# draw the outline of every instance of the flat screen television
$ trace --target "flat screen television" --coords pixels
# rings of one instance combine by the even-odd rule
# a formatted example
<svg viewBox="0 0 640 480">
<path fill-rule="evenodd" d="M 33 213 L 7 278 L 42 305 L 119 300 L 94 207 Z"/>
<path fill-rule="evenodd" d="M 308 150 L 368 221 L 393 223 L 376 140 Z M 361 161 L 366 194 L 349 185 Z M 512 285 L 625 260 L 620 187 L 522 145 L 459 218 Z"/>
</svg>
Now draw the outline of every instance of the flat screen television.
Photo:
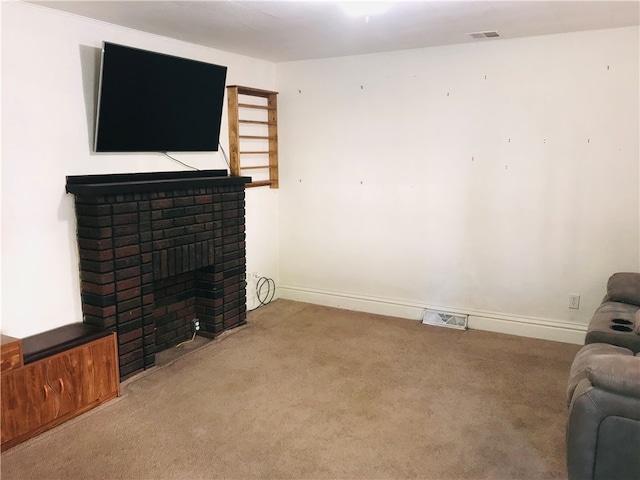
<svg viewBox="0 0 640 480">
<path fill-rule="evenodd" d="M 227 67 L 105 42 L 103 46 L 94 148 L 96 152 L 189 152 L 218 151 Z"/>
</svg>

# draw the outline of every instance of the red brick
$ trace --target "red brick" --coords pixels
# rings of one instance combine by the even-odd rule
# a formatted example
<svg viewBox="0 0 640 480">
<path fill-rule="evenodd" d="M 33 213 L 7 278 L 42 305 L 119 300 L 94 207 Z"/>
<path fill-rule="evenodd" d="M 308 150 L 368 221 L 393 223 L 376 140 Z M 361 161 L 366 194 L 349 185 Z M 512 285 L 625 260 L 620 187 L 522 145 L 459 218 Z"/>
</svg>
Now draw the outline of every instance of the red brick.
<svg viewBox="0 0 640 480">
<path fill-rule="evenodd" d="M 92 250 L 80 249 L 79 253 L 81 259 L 84 259 L 94 261 L 100 261 L 111 260 L 113 257 L 113 253 L 112 249 L 106 250 Z"/>
<path fill-rule="evenodd" d="M 131 289 L 118 292 L 116 296 L 118 302 L 121 302 L 135 297 L 139 297 L 141 295 L 141 291 L 140 287 L 136 287 Z"/>
<path fill-rule="evenodd" d="M 116 311 L 115 304 L 107 307 L 99 307 L 91 305 L 84 303 L 83 306 L 83 313 L 97 317 L 107 317 L 115 315 Z"/>
<path fill-rule="evenodd" d="M 115 285 L 112 283 L 101 285 L 83 281 L 81 284 L 81 288 L 83 292 L 85 292 L 97 295 L 107 295 L 111 294 L 115 292 Z"/>
<path fill-rule="evenodd" d="M 120 291 L 123 290 L 129 289 L 137 286 L 141 284 L 141 282 L 140 277 L 134 277 L 126 280 L 120 281 L 116 283 L 116 290 Z"/>
<path fill-rule="evenodd" d="M 102 285 L 114 282 L 114 272 L 102 273 L 98 273 L 86 271 L 81 271 L 80 276 L 81 280 L 93 283 Z"/>
<path fill-rule="evenodd" d="M 127 203 L 117 203 L 113 205 L 113 213 L 116 214 L 128 213 L 133 212 L 137 212 L 138 208 L 138 204 L 135 202 L 129 202 Z"/>
<path fill-rule="evenodd" d="M 140 249 L 139 245 L 131 245 L 119 248 L 115 249 L 115 254 L 116 258 L 121 258 L 136 255 L 140 253 Z"/>
<path fill-rule="evenodd" d="M 139 226 L 136 222 L 136 224 L 123 225 L 117 226 L 113 228 L 113 234 L 115 237 L 128 235 L 137 234 L 139 230 Z"/>
<path fill-rule="evenodd" d="M 186 206 L 193 205 L 194 203 L 194 197 L 190 196 L 186 197 L 184 197 L 174 198 L 174 205 L 177 206 Z"/>
<path fill-rule="evenodd" d="M 116 275 L 117 282 L 118 281 L 124 280 L 131 277 L 140 276 L 141 272 L 140 267 L 132 267 L 126 269 L 118 270 L 115 275 Z"/>
<path fill-rule="evenodd" d="M 151 209 L 153 210 L 160 209 L 169 208 L 173 207 L 174 204 L 173 199 L 161 199 L 157 200 L 152 200 L 151 203 Z"/>
<path fill-rule="evenodd" d="M 96 228 L 82 227 L 78 226 L 78 234 L 79 238 L 96 239 L 101 239 L 110 238 L 112 234 L 112 230 L 110 227 Z"/>
<path fill-rule="evenodd" d="M 137 339 L 142 337 L 142 328 L 141 328 L 122 334 L 118 335 L 118 343 L 121 345 Z"/>
<path fill-rule="evenodd" d="M 134 309 L 120 313 L 117 316 L 118 323 L 124 323 L 135 319 L 141 317 L 142 312 L 142 308 L 136 308 Z"/>
<path fill-rule="evenodd" d="M 100 250 L 111 249 L 113 245 L 111 238 L 105 239 L 95 239 L 79 238 L 78 241 L 79 246 L 81 249 L 94 250 Z"/>
<path fill-rule="evenodd" d="M 113 215 L 113 225 L 138 224 L 138 217 L 137 213 L 128 213 L 126 214 Z"/>
<path fill-rule="evenodd" d="M 132 235 L 128 235 L 116 237 L 113 245 L 117 248 L 129 245 L 135 245 L 140 243 L 140 236 L 136 234 Z"/>
<path fill-rule="evenodd" d="M 194 197 L 195 204 L 202 204 L 211 203 L 213 199 L 212 195 L 199 195 Z"/>
</svg>

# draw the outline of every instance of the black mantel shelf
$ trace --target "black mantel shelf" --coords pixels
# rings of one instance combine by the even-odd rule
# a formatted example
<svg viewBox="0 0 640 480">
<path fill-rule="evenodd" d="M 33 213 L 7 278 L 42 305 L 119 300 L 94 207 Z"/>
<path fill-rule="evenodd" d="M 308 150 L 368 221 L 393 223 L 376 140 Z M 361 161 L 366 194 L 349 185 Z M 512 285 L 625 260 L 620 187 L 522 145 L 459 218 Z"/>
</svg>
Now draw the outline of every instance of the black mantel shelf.
<svg viewBox="0 0 640 480">
<path fill-rule="evenodd" d="M 252 177 L 228 176 L 226 170 L 201 170 L 199 171 L 180 171 L 122 174 L 71 176 L 66 176 L 66 192 L 79 196 L 91 196 L 134 193 L 139 192 L 154 192 L 172 190 L 178 190 L 216 186 L 229 186 L 250 183 Z"/>
</svg>

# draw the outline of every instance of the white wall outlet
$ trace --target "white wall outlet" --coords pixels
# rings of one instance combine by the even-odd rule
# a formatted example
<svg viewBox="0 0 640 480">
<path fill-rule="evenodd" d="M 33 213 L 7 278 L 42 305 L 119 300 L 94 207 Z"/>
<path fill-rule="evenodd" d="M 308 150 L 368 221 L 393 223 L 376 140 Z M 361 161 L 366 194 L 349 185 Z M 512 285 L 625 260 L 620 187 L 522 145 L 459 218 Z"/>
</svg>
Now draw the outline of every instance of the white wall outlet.
<svg viewBox="0 0 640 480">
<path fill-rule="evenodd" d="M 569 308 L 572 309 L 579 309 L 580 299 L 580 295 L 576 294 L 570 294 L 569 297 Z"/>
<path fill-rule="evenodd" d="M 256 272 L 253 272 L 249 273 L 249 278 L 247 282 L 254 291 L 257 287 L 258 281 L 261 277 L 259 276 L 261 275 Z"/>
</svg>

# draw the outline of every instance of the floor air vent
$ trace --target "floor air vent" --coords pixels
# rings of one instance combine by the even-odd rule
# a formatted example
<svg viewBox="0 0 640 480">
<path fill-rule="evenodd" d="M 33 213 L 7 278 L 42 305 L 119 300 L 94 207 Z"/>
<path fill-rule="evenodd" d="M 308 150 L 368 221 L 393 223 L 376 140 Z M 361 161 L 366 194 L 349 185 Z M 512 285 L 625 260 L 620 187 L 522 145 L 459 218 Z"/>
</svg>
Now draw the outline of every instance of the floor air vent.
<svg viewBox="0 0 640 480">
<path fill-rule="evenodd" d="M 425 309 L 421 323 L 431 325 L 466 330 L 467 328 L 468 315 L 456 314 Z"/>
</svg>

